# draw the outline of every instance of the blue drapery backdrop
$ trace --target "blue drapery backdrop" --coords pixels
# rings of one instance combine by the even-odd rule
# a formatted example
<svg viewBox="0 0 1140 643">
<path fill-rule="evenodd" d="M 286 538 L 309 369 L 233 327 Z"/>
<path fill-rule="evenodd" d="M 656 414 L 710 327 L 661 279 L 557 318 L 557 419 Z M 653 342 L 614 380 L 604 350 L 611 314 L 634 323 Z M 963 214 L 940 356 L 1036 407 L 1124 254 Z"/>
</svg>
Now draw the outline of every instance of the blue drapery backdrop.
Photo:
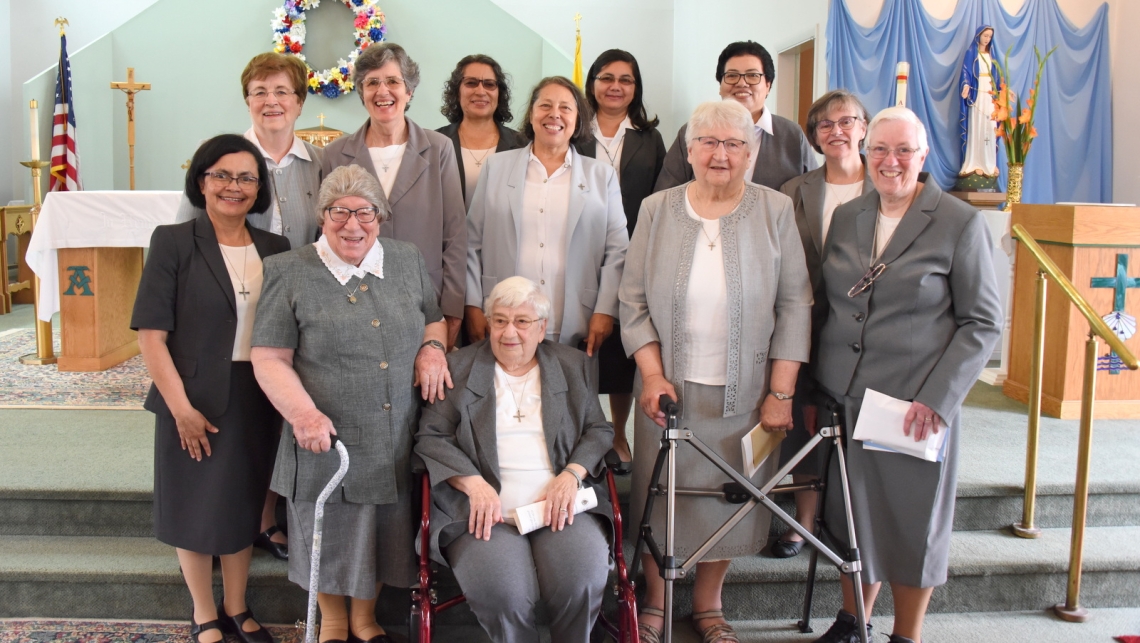
<svg viewBox="0 0 1140 643">
<path fill-rule="evenodd" d="M 1107 4 L 1101 6 L 1087 25 L 1078 29 L 1063 14 L 1056 0 L 1027 0 L 1017 15 L 1009 15 L 997 0 L 960 0 L 951 18 L 943 21 L 929 15 L 919 0 L 885 0 L 878 22 L 868 29 L 853 20 L 844 0 L 831 0 L 827 32 L 827 64 L 830 88 L 844 88 L 858 95 L 872 114 L 894 103 L 896 64 L 902 60 L 911 64 L 907 102 L 928 128 L 931 150 L 924 168 L 946 189 L 953 187 L 962 162 L 959 133 L 959 75 L 962 59 L 978 27 L 984 24 L 995 27 L 994 40 L 1002 49 L 993 53 L 1002 61 L 1009 46 L 1010 87 L 1025 98 L 1036 74 L 1035 45 L 1042 55 L 1057 45 L 1042 77 L 1035 122 L 1038 133 L 1026 162 L 1022 201 L 1027 203 L 1082 202 L 1112 202 L 1112 121 Z M 1000 187 L 1005 187 L 1005 153 L 999 144 Z"/>
</svg>

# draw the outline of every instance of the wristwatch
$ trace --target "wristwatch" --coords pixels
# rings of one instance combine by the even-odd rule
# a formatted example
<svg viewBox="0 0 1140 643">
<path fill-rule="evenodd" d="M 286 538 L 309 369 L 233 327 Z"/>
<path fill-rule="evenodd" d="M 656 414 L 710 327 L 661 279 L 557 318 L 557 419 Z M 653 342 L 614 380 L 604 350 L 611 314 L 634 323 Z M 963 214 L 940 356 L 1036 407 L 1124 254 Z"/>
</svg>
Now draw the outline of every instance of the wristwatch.
<svg viewBox="0 0 1140 643">
<path fill-rule="evenodd" d="M 421 344 L 421 348 L 428 346 L 438 349 L 444 352 L 447 352 L 443 343 L 435 339 L 431 339 Z"/>
<path fill-rule="evenodd" d="M 770 389 L 769 394 L 781 401 L 791 400 L 794 396 L 792 395 L 781 393 Z"/>
</svg>

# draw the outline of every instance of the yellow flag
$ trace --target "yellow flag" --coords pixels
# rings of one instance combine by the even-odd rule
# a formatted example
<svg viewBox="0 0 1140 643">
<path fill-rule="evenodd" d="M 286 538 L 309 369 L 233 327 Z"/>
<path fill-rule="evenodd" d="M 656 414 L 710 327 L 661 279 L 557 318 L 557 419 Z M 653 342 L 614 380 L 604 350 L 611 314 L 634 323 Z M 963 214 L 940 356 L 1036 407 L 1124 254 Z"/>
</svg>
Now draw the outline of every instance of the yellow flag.
<svg viewBox="0 0 1140 643">
<path fill-rule="evenodd" d="M 582 57 L 581 49 L 582 45 L 580 26 L 581 14 L 576 14 L 574 18 L 576 25 L 576 39 L 574 59 L 574 64 L 572 82 L 580 88 L 584 90 L 584 79 Z"/>
</svg>

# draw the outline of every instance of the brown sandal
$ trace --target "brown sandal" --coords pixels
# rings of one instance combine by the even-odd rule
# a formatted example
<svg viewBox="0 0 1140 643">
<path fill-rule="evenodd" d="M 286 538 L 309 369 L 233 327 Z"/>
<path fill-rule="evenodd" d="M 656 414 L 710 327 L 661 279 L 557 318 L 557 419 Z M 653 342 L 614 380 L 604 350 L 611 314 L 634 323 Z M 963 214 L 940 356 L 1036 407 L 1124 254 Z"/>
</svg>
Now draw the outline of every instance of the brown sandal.
<svg viewBox="0 0 1140 643">
<path fill-rule="evenodd" d="M 711 610 L 703 612 L 695 613 L 692 616 L 693 626 L 701 636 L 702 643 L 741 643 L 735 631 L 727 622 L 714 624 L 702 630 L 697 628 L 696 621 L 713 618 L 724 618 L 723 610 Z"/>
<path fill-rule="evenodd" d="M 639 643 L 661 643 L 662 631 L 645 623 L 639 617 L 638 622 L 638 639 Z M 665 612 L 659 609 L 647 607 L 642 607 L 639 611 L 643 614 L 665 618 Z"/>
</svg>

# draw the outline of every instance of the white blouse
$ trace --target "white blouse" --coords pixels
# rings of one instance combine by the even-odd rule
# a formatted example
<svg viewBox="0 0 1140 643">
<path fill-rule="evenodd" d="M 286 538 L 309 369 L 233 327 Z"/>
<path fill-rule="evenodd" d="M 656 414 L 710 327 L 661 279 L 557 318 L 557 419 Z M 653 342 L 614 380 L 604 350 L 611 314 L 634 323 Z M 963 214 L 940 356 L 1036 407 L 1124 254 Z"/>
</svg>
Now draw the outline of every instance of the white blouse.
<svg viewBox="0 0 1140 643">
<path fill-rule="evenodd" d="M 504 520 L 513 524 L 510 512 L 515 508 L 536 502 L 545 491 L 554 474 L 543 429 L 542 416 L 540 371 L 537 365 L 522 376 L 510 376 L 496 363 L 494 376 L 496 399 L 496 435 L 501 484 L 499 496 Z"/>
<path fill-rule="evenodd" d="M 394 182 L 399 170 L 407 143 L 382 147 L 368 147 L 371 159 L 386 197 L 390 195 Z"/>
<path fill-rule="evenodd" d="M 564 164 L 548 175 L 544 166 L 531 150 L 524 186 L 520 237 L 516 273 L 535 282 L 552 303 L 547 329 L 547 338 L 557 342 L 564 310 L 566 253 L 569 245 L 568 222 L 572 152 L 568 148 Z"/>
<path fill-rule="evenodd" d="M 620 172 L 621 157 L 624 146 L 624 140 L 627 130 L 632 128 L 632 124 L 628 116 L 619 124 L 614 137 L 606 137 L 602 134 L 596 117 L 592 120 L 592 130 L 599 149 L 595 156 L 596 160 L 605 162 L 615 169 L 620 185 Z"/>
<path fill-rule="evenodd" d="M 851 184 L 834 184 L 829 182 L 825 182 L 825 197 L 822 214 L 822 242 L 825 242 L 833 216 L 834 210 L 839 206 L 862 195 L 863 181 L 858 181 Z"/>
<path fill-rule="evenodd" d="M 251 339 L 256 309 L 263 283 L 262 261 L 253 243 L 240 247 L 234 247 L 219 244 L 234 290 L 237 316 L 237 328 L 232 353 L 232 361 L 250 361 Z"/>
<path fill-rule="evenodd" d="M 723 241 L 720 237 L 720 221 L 703 219 L 695 212 L 686 192 L 685 205 L 687 214 L 702 225 L 704 231 L 697 234 L 686 299 L 686 334 L 684 339 L 686 352 L 686 371 L 684 379 L 696 383 L 718 386 L 726 385 L 728 359 L 728 343 L 727 288 L 724 268 Z"/>
<path fill-rule="evenodd" d="M 495 154 L 497 147 L 485 149 L 472 149 L 461 147 L 461 155 L 464 171 L 465 193 L 465 206 L 469 208 L 483 166 L 489 158 Z"/>
<path fill-rule="evenodd" d="M 881 211 L 878 214 L 875 239 L 872 253 L 873 263 L 877 263 L 889 243 L 901 221 L 902 217 L 894 218 L 885 216 Z"/>
</svg>

